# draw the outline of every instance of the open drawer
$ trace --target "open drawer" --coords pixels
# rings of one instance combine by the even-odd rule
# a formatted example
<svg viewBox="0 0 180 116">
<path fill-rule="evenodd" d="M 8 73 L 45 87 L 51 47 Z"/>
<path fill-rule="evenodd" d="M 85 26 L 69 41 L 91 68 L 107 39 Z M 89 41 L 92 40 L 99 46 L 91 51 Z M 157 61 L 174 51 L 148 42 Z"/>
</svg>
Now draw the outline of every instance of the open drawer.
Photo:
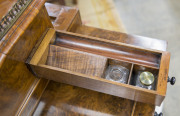
<svg viewBox="0 0 180 116">
<path fill-rule="evenodd" d="M 122 43 L 103 39 L 101 38 L 91 37 L 73 33 L 61 31 L 56 32 L 52 29 L 50 29 L 43 38 L 41 42 L 37 45 L 35 50 L 32 53 L 28 62 L 27 62 L 31 68 L 34 74 L 38 76 L 59 82 L 65 83 L 100 92 L 112 95 L 129 99 L 141 102 L 154 104 L 156 105 L 160 105 L 165 97 L 167 84 L 168 72 L 169 67 L 170 55 L 168 52 L 153 50 L 146 49 Z M 153 74 L 154 79 L 153 84 L 140 86 L 143 83 L 139 83 L 139 76 L 143 71 L 147 71 Z M 115 77 L 119 77 L 122 76 L 121 81 Z M 113 80 L 108 78 L 113 76 Z"/>
</svg>

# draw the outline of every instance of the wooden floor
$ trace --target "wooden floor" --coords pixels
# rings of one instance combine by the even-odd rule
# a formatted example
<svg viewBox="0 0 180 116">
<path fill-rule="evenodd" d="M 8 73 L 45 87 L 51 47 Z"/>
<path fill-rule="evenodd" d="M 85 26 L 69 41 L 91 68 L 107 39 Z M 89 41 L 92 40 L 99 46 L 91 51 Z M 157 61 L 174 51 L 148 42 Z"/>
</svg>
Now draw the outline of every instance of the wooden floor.
<svg viewBox="0 0 180 116">
<path fill-rule="evenodd" d="M 78 8 L 79 8 L 83 23 L 88 26 L 91 26 L 99 28 L 106 29 L 113 31 L 117 31 L 124 32 L 126 31 L 123 24 L 122 23 L 119 15 L 114 4 L 113 0 L 78 0 Z"/>
</svg>

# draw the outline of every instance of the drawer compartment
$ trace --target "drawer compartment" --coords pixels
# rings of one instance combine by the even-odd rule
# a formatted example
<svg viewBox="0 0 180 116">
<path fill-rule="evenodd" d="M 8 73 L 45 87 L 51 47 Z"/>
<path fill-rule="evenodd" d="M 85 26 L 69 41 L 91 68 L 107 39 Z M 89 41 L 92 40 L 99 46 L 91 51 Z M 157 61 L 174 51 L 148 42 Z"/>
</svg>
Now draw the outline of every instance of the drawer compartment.
<svg viewBox="0 0 180 116">
<path fill-rule="evenodd" d="M 85 74 L 89 76 L 101 77 L 103 73 L 105 65 L 106 65 L 107 59 L 106 57 L 96 55 L 79 51 L 62 47 L 53 45 L 50 45 L 49 47 L 49 51 L 47 60 L 46 64 L 50 66 L 56 67 L 78 73 Z"/>
<path fill-rule="evenodd" d="M 97 38 L 66 32 L 62 32 L 60 31 L 56 32 L 52 29 L 49 30 L 41 42 L 32 53 L 29 58 L 28 64 L 29 64 L 34 74 L 38 76 L 59 82 L 65 83 L 100 92 L 112 95 L 129 99 L 141 102 L 154 104 L 156 105 L 160 105 L 164 98 L 166 93 L 167 80 L 168 74 L 169 62 L 170 56 L 168 52 L 150 50 L 116 42 L 105 40 L 101 38 Z M 139 78 L 139 74 L 144 71 L 151 72 L 154 76 L 155 80 L 151 88 L 140 86 L 136 86 L 136 83 Z"/>
</svg>

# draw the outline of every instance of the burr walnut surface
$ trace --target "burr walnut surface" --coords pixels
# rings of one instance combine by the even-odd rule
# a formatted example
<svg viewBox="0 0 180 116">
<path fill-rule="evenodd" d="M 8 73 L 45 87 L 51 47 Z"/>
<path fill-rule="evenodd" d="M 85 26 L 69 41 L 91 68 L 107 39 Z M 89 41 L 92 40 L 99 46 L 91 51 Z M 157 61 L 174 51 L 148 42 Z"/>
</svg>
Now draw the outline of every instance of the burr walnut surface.
<svg viewBox="0 0 180 116">
<path fill-rule="evenodd" d="M 35 104 L 36 104 L 44 89 L 45 83 L 48 81 L 39 81 L 42 80 L 38 78 L 31 73 L 27 67 L 25 63 L 26 59 L 28 58 L 30 53 L 32 49 L 36 43 L 40 38 L 47 28 L 52 28 L 52 25 L 47 14 L 47 12 L 44 6 L 43 6 L 45 1 L 43 0 L 33 0 L 26 9 L 21 15 L 12 27 L 0 41 L 0 54 L 2 55 L 0 59 L 1 64 L 0 69 L 0 109 L 1 115 L 8 116 L 17 115 L 21 115 L 23 111 L 23 110 L 26 106 L 26 103 L 30 105 L 32 107 L 28 107 L 28 109 L 33 109 L 34 105 Z M 10 1 L 9 0 L 0 2 L 2 3 L 0 9 L 7 8 L 5 9 L 10 9 L 12 4 L 14 4 L 14 0 Z M 43 87 L 41 87 L 37 90 L 39 91 L 36 95 L 32 94 L 35 89 L 39 85 L 43 85 Z M 25 114 L 27 115 L 31 112 L 32 114 L 32 110 L 26 110 Z M 4 15 L 2 13 L 6 13 L 2 10 L 1 15 Z M 4 5 L 9 4 L 6 6 Z"/>
</svg>

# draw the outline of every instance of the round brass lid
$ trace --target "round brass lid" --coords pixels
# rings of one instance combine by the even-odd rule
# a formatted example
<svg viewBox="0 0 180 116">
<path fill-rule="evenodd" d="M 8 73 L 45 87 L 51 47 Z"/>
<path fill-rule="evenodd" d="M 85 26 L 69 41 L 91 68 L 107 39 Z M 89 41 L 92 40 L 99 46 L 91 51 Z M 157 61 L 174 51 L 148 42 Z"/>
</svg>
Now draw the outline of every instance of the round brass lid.
<svg viewBox="0 0 180 116">
<path fill-rule="evenodd" d="M 139 77 L 142 84 L 149 86 L 149 85 L 153 84 L 154 80 L 154 76 L 151 72 L 145 71 L 146 72 L 142 72 Z"/>
</svg>

